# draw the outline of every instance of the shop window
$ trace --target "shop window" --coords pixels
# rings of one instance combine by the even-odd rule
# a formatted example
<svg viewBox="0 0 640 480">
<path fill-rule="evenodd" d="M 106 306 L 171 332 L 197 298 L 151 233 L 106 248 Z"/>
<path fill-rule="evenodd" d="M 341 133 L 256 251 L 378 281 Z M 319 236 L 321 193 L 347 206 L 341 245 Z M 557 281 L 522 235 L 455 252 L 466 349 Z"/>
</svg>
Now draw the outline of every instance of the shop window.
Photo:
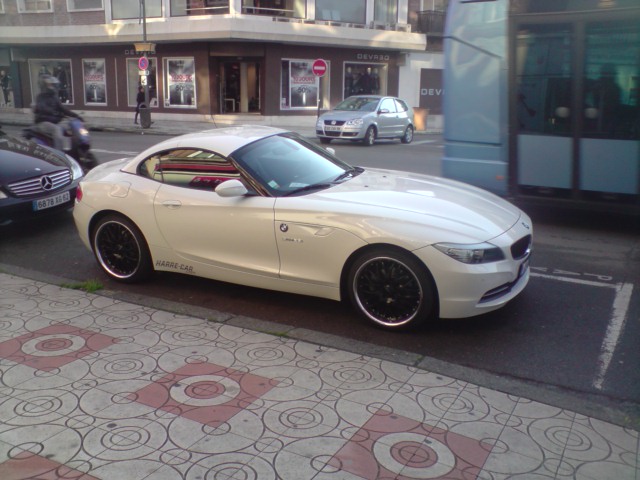
<svg viewBox="0 0 640 480">
<path fill-rule="evenodd" d="M 316 19 L 323 20 L 361 24 L 365 24 L 366 20 L 366 0 L 349 0 L 348 2 L 343 0 L 316 0 Z"/>
<path fill-rule="evenodd" d="M 90 105 L 103 106 L 107 104 L 106 91 L 106 84 L 105 59 L 83 59 L 83 65 L 84 97 L 85 105 Z"/>
<path fill-rule="evenodd" d="M 127 77 L 128 83 L 127 87 L 128 99 L 128 104 L 131 108 L 136 106 L 136 98 L 139 87 L 143 85 L 143 78 L 139 73 L 138 58 L 129 58 L 127 61 Z M 157 62 L 156 58 L 149 58 L 149 74 L 146 78 L 149 92 L 149 107 L 158 107 L 157 77 Z"/>
<path fill-rule="evenodd" d="M 397 0 L 375 0 L 374 5 L 374 22 L 382 24 L 397 24 L 398 10 Z"/>
<path fill-rule="evenodd" d="M 39 81 L 43 75 L 51 75 L 57 78 L 59 82 L 59 87 L 58 94 L 62 103 L 67 104 L 74 104 L 74 91 L 73 87 L 71 61 L 67 59 L 29 59 L 29 69 L 32 94 L 34 101 L 41 90 Z"/>
<path fill-rule="evenodd" d="M 103 0 L 67 0 L 67 8 L 69 12 L 79 11 L 98 10 L 104 10 Z"/>
<path fill-rule="evenodd" d="M 17 0 L 18 12 L 23 13 L 48 12 L 53 12 L 52 4 L 51 0 Z"/>
<path fill-rule="evenodd" d="M 205 15 L 224 14 L 229 14 L 229 0 L 171 0 L 170 6 L 171 16 Z"/>
<path fill-rule="evenodd" d="M 196 108 L 195 73 L 195 62 L 193 58 L 167 58 L 165 61 L 165 107 Z"/>
<path fill-rule="evenodd" d="M 312 68 L 314 60 L 304 59 L 284 59 L 281 65 L 281 110 L 301 110 L 323 108 L 328 108 L 329 90 L 329 81 L 330 67 L 323 77 L 319 77 L 314 74 Z"/>
<path fill-rule="evenodd" d="M 344 99 L 352 95 L 372 94 L 387 95 L 387 71 L 388 69 L 386 64 L 366 63 L 345 63 L 344 76 Z"/>
<path fill-rule="evenodd" d="M 142 10 L 141 3 L 137 1 L 127 0 L 111 0 L 111 15 L 113 20 L 138 19 L 142 17 Z M 145 0 L 145 18 L 162 17 L 162 0 Z"/>
</svg>

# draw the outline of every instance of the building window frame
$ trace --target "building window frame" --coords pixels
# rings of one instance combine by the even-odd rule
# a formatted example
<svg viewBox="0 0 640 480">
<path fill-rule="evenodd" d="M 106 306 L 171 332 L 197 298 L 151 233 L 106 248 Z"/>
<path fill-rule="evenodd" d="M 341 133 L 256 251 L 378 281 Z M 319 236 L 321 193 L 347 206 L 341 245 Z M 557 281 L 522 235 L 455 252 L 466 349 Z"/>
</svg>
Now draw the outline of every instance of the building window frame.
<svg viewBox="0 0 640 480">
<path fill-rule="evenodd" d="M 4 6 L 4 0 L 0 0 L 0 13 L 5 13 Z"/>
<path fill-rule="evenodd" d="M 384 63 L 361 62 L 353 61 L 346 61 L 343 65 L 343 100 L 352 95 L 361 95 L 374 94 L 386 96 L 388 87 L 388 64 Z"/>
<path fill-rule="evenodd" d="M 350 0 L 346 2 L 343 0 L 316 0 L 316 5 L 315 9 L 316 15 L 316 20 L 321 20 L 345 23 L 366 24 L 366 18 L 367 0 Z"/>
<path fill-rule="evenodd" d="M 329 103 L 329 81 L 331 69 L 330 61 L 326 61 L 327 65 L 327 72 L 321 77 L 314 75 L 312 68 L 315 59 L 282 58 L 281 61 L 281 67 L 280 110 L 293 111 L 306 111 L 318 109 L 320 104 L 320 108 L 325 108 Z"/>
<path fill-rule="evenodd" d="M 399 12 L 398 0 L 374 0 L 374 21 L 376 24 L 395 25 L 398 23 L 398 10 Z"/>
<path fill-rule="evenodd" d="M 164 96 L 164 104 L 165 108 L 197 109 L 196 85 L 195 78 L 196 73 L 195 68 L 195 57 L 164 57 L 164 83 L 165 87 Z"/>
<path fill-rule="evenodd" d="M 129 21 L 133 20 L 138 21 L 141 17 L 141 10 L 139 6 L 139 2 L 130 0 L 110 0 L 110 15 L 112 21 Z M 163 0 L 145 0 L 145 16 L 147 19 L 154 18 L 163 18 Z M 126 6 L 132 6 L 136 8 L 135 14 L 132 9 L 130 14 L 120 13 L 118 12 L 124 9 L 126 10 Z"/>
<path fill-rule="evenodd" d="M 60 81 L 59 92 L 58 92 L 61 102 L 66 105 L 75 105 L 74 101 L 73 68 L 71 59 L 66 58 L 53 58 L 51 59 L 29 59 L 28 62 L 32 97 L 34 102 L 40 91 L 40 84 L 39 80 L 42 75 L 51 75 L 56 77 Z"/>
<path fill-rule="evenodd" d="M 106 66 L 106 62 L 104 58 L 90 58 L 88 59 L 82 59 L 84 93 L 84 103 L 88 106 L 107 106 Z"/>
<path fill-rule="evenodd" d="M 53 0 L 17 0 L 18 13 L 49 13 L 53 12 Z"/>
<path fill-rule="evenodd" d="M 169 4 L 170 16 L 175 17 L 195 16 L 214 15 L 224 15 L 230 13 L 230 0 L 170 0 Z"/>
<path fill-rule="evenodd" d="M 100 11 L 104 10 L 104 0 L 67 0 L 67 12 L 75 12 L 96 11 Z M 80 4 L 84 1 L 87 1 L 95 3 L 97 2 L 101 5 L 98 7 L 79 7 L 78 4 L 79 2 Z"/>
</svg>

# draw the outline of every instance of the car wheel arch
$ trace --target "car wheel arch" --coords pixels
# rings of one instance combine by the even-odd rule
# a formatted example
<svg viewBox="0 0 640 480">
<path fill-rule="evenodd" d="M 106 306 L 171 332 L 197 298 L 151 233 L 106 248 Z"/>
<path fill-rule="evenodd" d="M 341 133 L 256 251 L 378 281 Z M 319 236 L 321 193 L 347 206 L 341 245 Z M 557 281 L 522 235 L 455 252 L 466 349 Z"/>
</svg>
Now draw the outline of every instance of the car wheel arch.
<svg viewBox="0 0 640 480">
<path fill-rule="evenodd" d="M 94 214 L 89 223 L 88 230 L 90 246 L 97 258 L 99 252 L 96 252 L 94 242 L 97 229 L 100 227 L 102 220 L 111 217 L 125 223 L 129 223 L 134 231 L 134 235 L 139 236 L 139 240 L 142 256 L 147 256 L 147 259 L 141 267 L 141 272 L 143 269 L 147 272 L 136 276 L 141 279 L 145 279 L 151 276 L 154 271 L 153 267 L 154 263 L 153 256 L 149 247 L 149 243 L 143 232 L 134 220 L 121 212 L 114 210 L 103 210 Z M 131 280 L 125 279 L 125 283 L 134 283 L 140 280 L 131 278 Z M 127 229 L 131 228 L 125 225 Z"/>
<path fill-rule="evenodd" d="M 384 243 L 372 243 L 364 246 L 352 252 L 345 262 L 341 271 L 340 284 L 340 300 L 344 302 L 349 300 L 348 287 L 348 282 L 349 274 L 355 262 L 362 256 L 368 253 L 378 250 L 383 250 L 390 253 L 397 253 L 411 257 L 422 266 L 429 277 L 434 294 L 434 316 L 436 319 L 439 315 L 439 293 L 436 281 L 428 266 L 423 263 L 416 255 L 409 250 L 392 244 Z"/>
</svg>

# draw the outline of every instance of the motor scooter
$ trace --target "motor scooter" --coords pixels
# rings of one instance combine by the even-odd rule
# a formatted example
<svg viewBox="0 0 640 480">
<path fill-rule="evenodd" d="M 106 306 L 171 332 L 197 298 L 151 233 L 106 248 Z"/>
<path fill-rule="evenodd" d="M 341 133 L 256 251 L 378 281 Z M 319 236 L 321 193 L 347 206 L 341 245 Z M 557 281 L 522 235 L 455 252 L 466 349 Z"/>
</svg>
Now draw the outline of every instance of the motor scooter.
<svg viewBox="0 0 640 480">
<path fill-rule="evenodd" d="M 91 144 L 89 132 L 81 119 L 72 117 L 66 121 L 66 125 L 64 129 L 64 136 L 70 138 L 70 147 L 64 151 L 78 162 L 86 173 L 98 164 L 97 159 L 91 150 Z M 33 126 L 23 129 L 23 135 L 24 137 L 42 145 L 53 147 L 53 141 L 51 137 L 45 133 L 40 131 L 37 126 Z"/>
</svg>

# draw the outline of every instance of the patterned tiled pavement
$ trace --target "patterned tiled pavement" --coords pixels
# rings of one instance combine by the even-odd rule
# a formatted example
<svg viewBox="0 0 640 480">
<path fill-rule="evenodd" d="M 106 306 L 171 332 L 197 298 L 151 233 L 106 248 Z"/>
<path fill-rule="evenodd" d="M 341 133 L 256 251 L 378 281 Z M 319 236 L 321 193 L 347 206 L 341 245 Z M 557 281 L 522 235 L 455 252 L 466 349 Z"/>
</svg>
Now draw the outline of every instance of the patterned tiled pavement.
<svg viewBox="0 0 640 480">
<path fill-rule="evenodd" d="M 155 309 L 11 275 L 0 273 L 0 480 L 27 479 L 180 479 L 199 480 L 343 479 L 533 479 L 640 480 L 638 432 L 572 412 L 416 368 L 319 345 Z"/>
</svg>

